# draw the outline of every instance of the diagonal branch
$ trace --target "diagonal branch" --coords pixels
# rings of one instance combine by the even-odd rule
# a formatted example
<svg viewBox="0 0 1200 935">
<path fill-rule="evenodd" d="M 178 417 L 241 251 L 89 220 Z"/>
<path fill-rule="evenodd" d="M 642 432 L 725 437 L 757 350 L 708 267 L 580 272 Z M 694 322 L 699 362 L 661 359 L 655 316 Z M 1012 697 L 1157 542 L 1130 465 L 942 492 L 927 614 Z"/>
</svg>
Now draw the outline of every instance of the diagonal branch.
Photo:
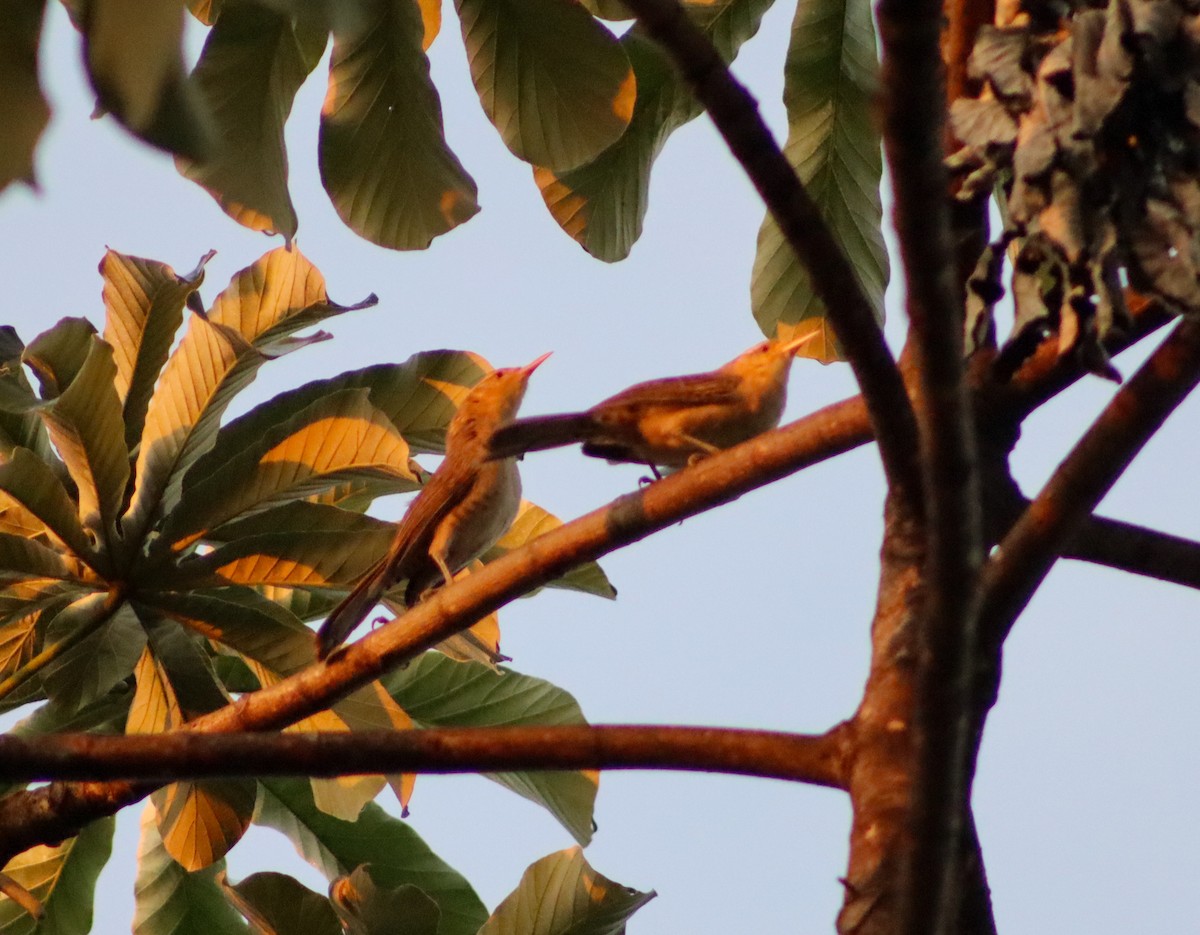
<svg viewBox="0 0 1200 935">
<path fill-rule="evenodd" d="M 882 0 L 877 9 L 882 48 L 884 144 L 894 191 L 894 218 L 906 278 L 911 347 L 918 385 L 915 401 L 920 436 L 924 505 L 924 584 L 915 671 L 914 778 L 910 810 L 911 850 L 902 849 L 900 931 L 917 935 L 948 933 L 957 930 L 963 817 L 968 803 L 972 765 L 972 693 L 977 632 L 977 583 L 983 555 L 980 485 L 970 398 L 965 378 L 962 305 L 951 246 L 947 175 L 942 162 L 945 107 L 940 40 L 943 13 L 941 0 Z"/>
<path fill-rule="evenodd" d="M 985 568 L 981 620 L 984 634 L 994 648 L 1000 647 L 1015 621 L 1085 517 L 1090 514 L 1140 450 L 1200 380 L 1200 321 L 1186 317 L 1132 378 L 1120 390 L 1060 466 L 1018 522 L 1005 537 Z"/>
<path fill-rule="evenodd" d="M 0 758 L 6 765 L 6 776 L 14 781 L 119 779 L 141 782 L 167 783 L 184 779 L 277 776 L 327 777 L 384 773 L 458 773 L 483 771 L 641 769 L 716 772 L 787 780 L 844 789 L 850 728 L 843 724 L 820 736 L 757 730 L 641 725 L 456 728 L 399 731 L 209 734 L 182 731 L 156 735 L 59 734 L 36 738 L 0 735 Z"/>
<path fill-rule="evenodd" d="M 324 665 L 310 667 L 269 688 L 242 696 L 237 702 L 192 721 L 188 730 L 207 732 L 263 731 L 278 729 L 324 709 L 375 678 L 470 625 L 501 605 L 576 566 L 806 467 L 858 446 L 863 440 L 853 401 L 836 405 L 709 458 L 552 531 L 445 588 L 398 619 L 343 650 Z M 152 792 L 152 783 L 56 783 L 0 798 L 0 863 L 36 844 L 72 836 L 86 823 L 112 813 Z"/>
<path fill-rule="evenodd" d="M 809 272 L 816 292 L 826 306 L 830 322 L 861 387 L 890 486 L 914 504 L 919 496 L 916 424 L 902 378 L 852 266 L 763 121 L 752 96 L 735 79 L 709 39 L 689 18 L 677 0 L 631 0 L 626 4 L 649 35 L 665 49 L 760 194 L 794 252 Z"/>
</svg>

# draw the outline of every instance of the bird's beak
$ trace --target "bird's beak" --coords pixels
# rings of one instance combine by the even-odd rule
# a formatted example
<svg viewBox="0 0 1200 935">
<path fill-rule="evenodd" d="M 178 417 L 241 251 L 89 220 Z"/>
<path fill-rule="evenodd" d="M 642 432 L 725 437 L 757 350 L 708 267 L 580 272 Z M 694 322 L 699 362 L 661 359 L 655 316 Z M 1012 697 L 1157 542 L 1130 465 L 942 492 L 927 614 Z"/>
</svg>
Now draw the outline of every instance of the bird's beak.
<svg viewBox="0 0 1200 935">
<path fill-rule="evenodd" d="M 821 333 L 820 328 L 801 337 L 793 339 L 783 345 L 782 350 L 788 354 L 793 354 L 801 347 L 818 337 Z"/>
<path fill-rule="evenodd" d="M 550 357 L 553 352 L 549 351 L 540 356 L 530 363 L 521 368 L 524 373 L 528 376 Z"/>
</svg>

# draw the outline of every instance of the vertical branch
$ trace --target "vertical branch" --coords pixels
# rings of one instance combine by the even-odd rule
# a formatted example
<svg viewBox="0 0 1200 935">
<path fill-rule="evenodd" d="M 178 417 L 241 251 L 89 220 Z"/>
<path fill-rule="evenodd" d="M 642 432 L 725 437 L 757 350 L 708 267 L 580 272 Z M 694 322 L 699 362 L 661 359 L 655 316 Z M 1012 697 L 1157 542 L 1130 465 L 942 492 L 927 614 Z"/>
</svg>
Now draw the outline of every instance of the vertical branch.
<svg viewBox="0 0 1200 935">
<path fill-rule="evenodd" d="M 811 276 L 814 289 L 825 304 L 830 322 L 862 389 L 889 485 L 911 503 L 919 502 L 919 480 L 916 463 L 917 435 L 915 420 L 902 379 L 854 271 L 814 203 L 768 130 L 750 93 L 735 80 L 708 37 L 691 21 L 677 0 L 628 0 L 627 4 L 648 34 L 664 48 L 748 175 L 790 245 Z"/>
<path fill-rule="evenodd" d="M 963 359 L 963 320 L 951 243 L 947 176 L 942 163 L 945 104 L 940 47 L 942 11 L 940 0 L 881 0 L 878 12 L 883 53 L 884 141 L 895 194 L 895 223 L 906 277 L 911 346 L 919 390 L 916 396 L 925 509 L 924 590 L 917 642 L 915 721 L 912 742 L 915 755 L 911 805 L 911 848 L 901 869 L 901 931 L 915 935 L 952 932 L 957 926 L 963 817 L 968 807 L 973 755 L 971 701 L 976 642 L 977 581 L 982 559 L 982 519 L 973 422 Z"/>
</svg>

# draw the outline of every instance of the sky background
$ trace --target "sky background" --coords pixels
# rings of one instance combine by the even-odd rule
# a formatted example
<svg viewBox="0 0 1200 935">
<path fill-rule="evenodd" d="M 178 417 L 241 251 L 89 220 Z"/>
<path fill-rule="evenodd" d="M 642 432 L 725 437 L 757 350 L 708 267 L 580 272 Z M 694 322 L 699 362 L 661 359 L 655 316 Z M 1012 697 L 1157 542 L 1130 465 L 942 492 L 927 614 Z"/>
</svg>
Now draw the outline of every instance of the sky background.
<svg viewBox="0 0 1200 935">
<path fill-rule="evenodd" d="M 552 223 L 526 166 L 511 156 L 481 113 L 451 7 L 430 53 L 451 145 L 479 185 L 482 213 L 423 252 L 396 254 L 360 240 L 341 224 L 319 185 L 315 145 L 325 65 L 301 89 L 288 127 L 292 194 L 301 220 L 297 246 L 325 273 L 331 298 L 348 305 L 375 291 L 380 305 L 327 322 L 336 339 L 273 362 L 241 397 L 231 417 L 282 389 L 438 346 L 478 351 L 498 366 L 524 363 L 548 349 L 555 354 L 533 377 L 523 411 L 528 414 L 582 408 L 638 380 L 716 367 L 760 339 L 749 308 L 748 283 L 762 207 L 704 117 L 674 135 L 656 166 L 644 235 L 627 261 L 610 267 L 592 259 Z M 1113 933 L 1200 930 L 1195 881 L 1200 875 L 1196 676 L 1200 663 L 1200 596 L 1191 590 L 1075 563 L 1059 564 L 1008 641 L 1001 698 L 989 721 L 974 795 L 1000 931 Z M 876 454 L 869 446 L 804 472 L 609 556 L 602 563 L 621 595 L 615 603 L 573 593 L 545 592 L 502 611 L 503 647 L 513 667 L 571 690 L 593 723 L 679 723 L 818 732 L 853 714 L 867 669 L 884 491 Z M 13 188 L 0 197 L 0 277 L 7 298 L 1 319 L 28 341 L 63 316 L 86 316 L 103 325 L 97 265 L 106 246 L 189 270 L 215 247 L 202 294 L 209 303 L 234 273 L 280 242 L 239 228 L 201 189 L 177 175 L 169 158 L 129 140 L 110 119 L 89 121 L 94 99 L 81 72 L 78 41 L 59 5 L 51 4 L 42 66 L 56 116 L 37 153 L 41 195 Z M 846 858 L 850 808 L 842 793 L 764 780 L 642 772 L 605 774 L 597 802 L 598 833 L 585 855 L 614 881 L 660 894 L 630 922 L 630 933 L 832 931 Z M 467 877 L 491 909 L 515 886 L 528 863 L 573 841 L 547 812 L 479 777 L 422 777 L 409 821 L 435 850 Z M 1200 406 L 1193 400 L 1178 411 L 1105 502 L 1104 513 L 1192 537 L 1200 535 L 1200 507 L 1191 470 Z M 529 457 L 522 467 L 526 496 L 568 520 L 635 487 L 639 468 L 611 467 L 564 450 Z M 1031 495 L 1113 391 L 1113 385 L 1089 378 L 1030 418 L 1015 457 L 1018 478 Z M 778 4 L 735 67 L 783 138 L 782 68 L 792 7 Z M 130 925 L 137 808 L 122 813 L 113 858 L 100 881 L 95 931 L 119 931 Z M 231 879 L 267 868 L 291 871 L 318 890 L 325 884 L 274 831 L 252 831 L 230 856 Z M 788 420 L 853 393 L 848 368 L 801 361 L 793 367 Z M 888 297 L 888 337 L 897 350 L 905 331 L 899 288 Z M 1146 344 L 1116 361 L 1127 375 L 1151 347 Z M 392 497 L 373 512 L 396 519 L 406 500 Z"/>
</svg>

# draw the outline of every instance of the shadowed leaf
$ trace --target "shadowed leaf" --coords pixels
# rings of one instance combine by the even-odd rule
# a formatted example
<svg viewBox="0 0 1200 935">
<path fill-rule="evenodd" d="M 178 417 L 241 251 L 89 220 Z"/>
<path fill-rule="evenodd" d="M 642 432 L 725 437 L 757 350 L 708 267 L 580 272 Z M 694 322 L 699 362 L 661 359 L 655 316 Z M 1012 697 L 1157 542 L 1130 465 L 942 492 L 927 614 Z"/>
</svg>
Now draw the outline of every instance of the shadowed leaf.
<svg viewBox="0 0 1200 935">
<path fill-rule="evenodd" d="M 817 0 L 797 6 L 785 70 L 784 98 L 790 127 L 785 152 L 850 260 L 880 320 L 883 314 L 883 294 L 888 277 L 887 258 L 881 231 L 880 183 L 882 167 L 879 136 L 872 117 L 877 61 L 871 8 L 867 0 Z M 829 362 L 840 357 L 821 302 L 816 298 L 810 279 L 774 221 L 768 215 L 760 229 L 751 285 L 751 305 L 760 327 L 768 336 L 799 337 L 819 328 L 824 337 L 809 342 L 799 354 Z"/>
<path fill-rule="evenodd" d="M 348 932 L 359 935 L 437 935 L 440 918 L 440 913 L 436 902 L 416 886 L 404 885 L 390 890 L 375 885 L 366 867 L 359 867 L 350 875 L 334 881 L 330 888 L 331 899 Z"/>
<path fill-rule="evenodd" d="M 192 79 L 208 106 L 220 142 L 208 159 L 200 162 L 177 160 L 179 170 L 210 192 L 227 215 L 250 229 L 280 233 L 290 242 L 297 230 L 296 214 L 287 189 L 288 165 L 283 132 L 297 90 L 322 57 L 328 36 L 324 24 L 309 17 L 290 17 L 257 4 L 236 3 L 225 6 L 208 36 Z"/>
<path fill-rule="evenodd" d="M 245 916 L 256 935 L 344 935 L 334 908 L 326 897 L 309 889 L 289 875 L 272 872 L 261 872 L 250 875 L 238 884 L 230 884 L 222 877 L 218 880 L 230 902 Z"/>
<path fill-rule="evenodd" d="M 474 935 L 487 916 L 486 910 L 468 883 L 431 851 L 410 826 L 390 816 L 375 804 L 367 804 L 357 822 L 345 822 L 324 814 L 315 808 L 308 783 L 302 780 L 268 780 L 261 783 L 262 790 L 256 822 L 280 831 L 292 841 L 302 857 L 331 879 L 347 875 L 362 864 L 370 864 L 370 876 L 378 887 L 393 888 L 412 883 L 433 898 L 441 912 L 439 935 Z"/>
<path fill-rule="evenodd" d="M 579 846 L 541 858 L 527 869 L 517 889 L 505 899 L 479 931 L 479 935 L 624 935 L 626 920 L 656 895 L 653 891 L 645 893 L 618 884 L 597 873 L 585 860 Z"/>
<path fill-rule="evenodd" d="M 577 725 L 587 723 L 571 694 L 542 680 L 505 669 L 495 670 L 477 663 L 455 662 L 434 653 L 425 653 L 405 668 L 386 674 L 380 681 L 419 727 L 473 727 L 531 725 Z M 592 813 L 599 777 L 594 771 L 555 771 L 490 774 L 492 779 L 548 809 L 581 844 L 589 843 L 593 832 Z"/>
<path fill-rule="evenodd" d="M 592 159 L 618 139 L 631 121 L 637 89 L 635 76 L 618 40 L 582 7 L 563 0 L 456 0 L 473 81 L 484 109 L 510 150 L 520 158 L 555 171 L 568 171 Z"/>
<path fill-rule="evenodd" d="M 0 506 L 16 505 L 25 511 L 71 551 L 78 558 L 91 558 L 94 550 L 80 522 L 75 505 L 60 480 L 45 462 L 27 449 L 15 448 L 8 460 L 0 464 Z"/>
<path fill-rule="evenodd" d="M 135 616 L 126 605 L 108 618 L 103 606 L 108 595 L 94 594 L 75 602 L 51 620 L 47 627 L 45 639 L 47 645 L 72 641 L 72 647 L 42 671 L 42 682 L 50 698 L 66 710 L 77 710 L 108 693 L 114 686 L 132 673 L 145 645 L 145 634 Z"/>
<path fill-rule="evenodd" d="M 637 98 L 629 127 L 619 139 L 589 162 L 568 171 L 556 171 L 543 164 L 536 166 L 533 177 L 554 220 L 588 252 L 607 263 L 625 259 L 640 235 L 648 204 L 649 177 L 653 163 L 672 132 L 698 116 L 701 110 L 665 53 L 635 25 L 620 40 L 636 76 Z M 709 4 L 688 4 L 689 13 L 713 40 L 724 60 L 732 61 L 741 45 L 757 32 L 761 18 L 774 0 L 722 0 Z"/>
<path fill-rule="evenodd" d="M 342 220 L 359 235 L 378 245 L 395 249 L 424 249 L 439 236 L 478 213 L 476 186 L 445 142 L 439 97 L 429 77 L 429 63 L 422 49 L 426 27 L 413 0 L 372 0 L 357 27 L 339 32 L 335 39 L 327 96 L 322 111 L 319 138 L 319 160 L 322 182 Z"/>
<path fill-rule="evenodd" d="M 562 521 L 552 514 L 533 503 L 522 501 L 518 514 L 511 527 L 499 541 L 482 556 L 484 562 L 491 561 L 562 525 Z M 547 586 L 579 591 L 615 600 L 617 593 L 598 564 L 594 562 L 587 562 L 571 570 L 561 577 L 549 582 Z"/>
<path fill-rule="evenodd" d="M 34 150 L 50 118 L 50 109 L 38 80 L 38 46 L 41 34 L 45 0 L 9 0 L 5 9 L 6 24 L 0 31 L 0 124 L 4 129 L 0 142 L 0 191 L 16 180 L 35 185 Z"/>
</svg>

